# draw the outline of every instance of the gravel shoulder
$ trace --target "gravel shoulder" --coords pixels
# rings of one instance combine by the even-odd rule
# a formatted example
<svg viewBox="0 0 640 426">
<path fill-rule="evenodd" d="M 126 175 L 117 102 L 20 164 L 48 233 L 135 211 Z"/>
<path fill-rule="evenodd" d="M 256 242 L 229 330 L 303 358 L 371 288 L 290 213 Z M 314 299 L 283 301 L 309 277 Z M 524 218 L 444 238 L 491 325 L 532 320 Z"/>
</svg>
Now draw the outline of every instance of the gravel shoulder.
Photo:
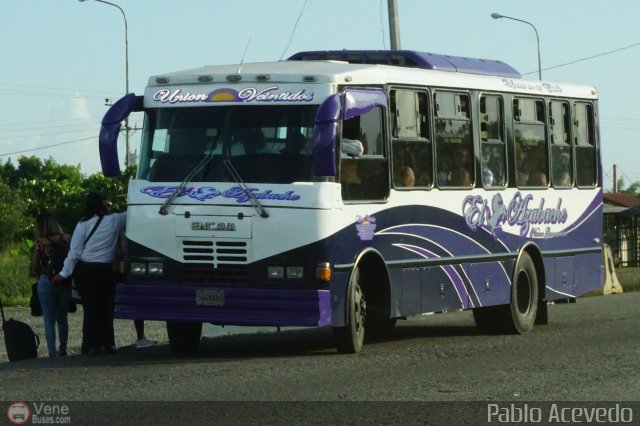
<svg viewBox="0 0 640 426">
<path fill-rule="evenodd" d="M 39 358 L 48 356 L 44 327 L 43 316 L 35 317 L 31 316 L 29 308 L 17 307 L 4 307 L 5 315 L 7 320 L 11 318 L 29 324 L 40 339 L 40 345 L 38 349 Z M 79 354 L 82 340 L 82 322 L 83 314 L 81 305 L 78 305 L 77 312 L 68 314 L 69 328 L 68 355 L 72 355 Z M 116 319 L 114 322 L 114 328 L 116 344 L 116 348 L 130 347 L 134 347 L 137 338 L 133 320 L 122 320 Z M 145 321 L 145 333 L 147 338 L 160 344 L 168 342 L 165 325 L 165 322 L 149 321 Z M 4 334 L 0 329 L 0 335 L 3 341 L 0 351 L 0 363 L 8 361 L 4 343 Z M 57 342 L 60 343 L 57 335 Z"/>
</svg>

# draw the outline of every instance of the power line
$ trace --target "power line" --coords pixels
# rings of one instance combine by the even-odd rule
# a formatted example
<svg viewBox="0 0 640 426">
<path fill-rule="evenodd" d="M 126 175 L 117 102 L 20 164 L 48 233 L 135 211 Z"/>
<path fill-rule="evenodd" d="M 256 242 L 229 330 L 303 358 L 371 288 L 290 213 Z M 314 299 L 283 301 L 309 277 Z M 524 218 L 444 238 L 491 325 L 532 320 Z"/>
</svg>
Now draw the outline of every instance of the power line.
<svg viewBox="0 0 640 426">
<path fill-rule="evenodd" d="M 280 58 L 281 59 L 283 58 L 290 45 L 293 40 L 297 27 L 308 5 L 310 4 L 311 0 L 305 0 L 305 1 L 300 11 L 289 38 Z"/>
<path fill-rule="evenodd" d="M 386 37 L 384 27 L 383 7 L 383 0 L 380 0 L 380 19 L 381 31 L 382 39 L 383 49 L 386 50 Z"/>
<path fill-rule="evenodd" d="M 633 44 L 620 48 L 604 52 L 587 57 L 582 58 L 578 59 L 565 63 L 545 68 L 542 68 L 542 71 L 546 71 L 570 65 L 580 62 L 611 54 L 616 53 L 620 51 L 632 48 L 640 45 L 640 42 L 638 42 Z M 536 71 L 528 72 L 521 75 L 527 75 L 539 73 L 537 69 Z"/>
<path fill-rule="evenodd" d="M 5 95 L 30 96 L 43 97 L 61 97 L 75 99 L 104 99 L 104 96 L 85 96 L 73 95 L 62 93 L 54 93 L 32 92 L 20 91 L 16 90 L 12 90 L 0 89 L 0 93 L 2 93 Z"/>
<path fill-rule="evenodd" d="M 12 136 L 0 137 L 0 140 L 9 140 L 19 138 L 25 138 L 40 137 L 44 136 L 48 137 L 53 135 L 72 134 L 85 133 L 91 131 L 97 132 L 96 127 L 92 128 L 78 129 L 75 130 L 61 131 L 42 133 L 43 132 L 38 133 L 24 134 L 14 135 Z"/>
<path fill-rule="evenodd" d="M 13 152 L 5 153 L 0 154 L 0 157 L 18 154 L 35 151 L 59 146 L 74 143 L 95 139 L 98 137 L 96 136 L 95 136 L 87 138 L 70 141 L 63 142 L 40 147 L 17 151 Z"/>
<path fill-rule="evenodd" d="M 61 91 L 75 92 L 92 93 L 104 95 L 108 93 L 112 93 L 113 92 L 100 91 L 90 90 L 78 89 L 60 88 L 50 87 L 38 86 L 18 84 L 12 84 L 0 83 L 0 86 L 8 86 L 9 88 L 16 87 L 20 87 L 34 89 L 54 90 Z M 1 90 L 7 90 L 5 89 L 0 89 Z"/>
</svg>

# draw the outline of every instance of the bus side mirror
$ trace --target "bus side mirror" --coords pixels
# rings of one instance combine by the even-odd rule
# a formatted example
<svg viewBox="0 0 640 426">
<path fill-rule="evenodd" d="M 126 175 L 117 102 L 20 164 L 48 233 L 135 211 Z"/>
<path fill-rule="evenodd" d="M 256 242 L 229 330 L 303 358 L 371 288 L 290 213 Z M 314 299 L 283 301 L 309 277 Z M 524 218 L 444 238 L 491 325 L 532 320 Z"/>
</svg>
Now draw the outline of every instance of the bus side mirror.
<svg viewBox="0 0 640 426">
<path fill-rule="evenodd" d="M 99 138 L 99 151 L 102 169 L 104 176 L 111 177 L 120 175 L 120 169 L 117 148 L 117 141 L 121 126 L 122 121 L 129 116 L 131 112 L 143 111 L 143 97 L 131 93 L 126 95 L 113 104 L 105 114 L 102 121 Z"/>
</svg>

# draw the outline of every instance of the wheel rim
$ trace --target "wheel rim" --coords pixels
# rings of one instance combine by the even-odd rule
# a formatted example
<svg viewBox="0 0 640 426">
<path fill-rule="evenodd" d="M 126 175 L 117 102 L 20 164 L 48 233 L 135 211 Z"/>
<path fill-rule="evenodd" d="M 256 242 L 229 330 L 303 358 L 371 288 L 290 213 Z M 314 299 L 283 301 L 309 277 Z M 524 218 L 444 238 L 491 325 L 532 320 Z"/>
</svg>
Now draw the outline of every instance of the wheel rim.
<svg viewBox="0 0 640 426">
<path fill-rule="evenodd" d="M 516 296 L 517 308 L 520 314 L 526 314 L 529 310 L 531 306 L 532 293 L 531 282 L 530 276 L 526 270 L 521 270 L 518 275 L 518 278 L 516 288 Z"/>
<path fill-rule="evenodd" d="M 363 333 L 364 329 L 365 318 L 366 310 L 366 302 L 363 296 L 362 291 L 358 284 L 355 289 L 354 300 L 354 318 L 353 318 L 356 334 L 359 335 Z"/>
</svg>

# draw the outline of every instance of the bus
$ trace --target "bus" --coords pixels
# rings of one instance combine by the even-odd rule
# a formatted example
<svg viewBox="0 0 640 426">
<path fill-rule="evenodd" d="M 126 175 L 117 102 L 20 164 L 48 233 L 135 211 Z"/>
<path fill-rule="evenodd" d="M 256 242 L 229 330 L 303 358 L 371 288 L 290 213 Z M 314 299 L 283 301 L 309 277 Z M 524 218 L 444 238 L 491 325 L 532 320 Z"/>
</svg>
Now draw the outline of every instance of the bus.
<svg viewBox="0 0 640 426">
<path fill-rule="evenodd" d="M 128 185 L 126 279 L 116 287 L 115 318 L 165 321 L 170 345 L 175 353 L 193 352 L 199 346 L 203 325 L 332 327 L 339 353 L 358 353 L 367 334 L 389 332 L 399 319 L 430 313 L 470 309 L 481 332 L 527 334 L 535 324 L 547 324 L 547 303 L 570 300 L 602 286 L 602 170 L 600 162 L 597 91 L 590 85 L 524 79 L 514 68 L 500 61 L 409 51 L 302 51 L 283 61 L 205 67 L 151 76 L 143 96 L 128 93 L 108 110 L 102 122 L 99 146 L 104 176 L 119 175 L 117 140 L 122 121 L 133 111 L 145 112 L 137 174 Z"/>
</svg>

